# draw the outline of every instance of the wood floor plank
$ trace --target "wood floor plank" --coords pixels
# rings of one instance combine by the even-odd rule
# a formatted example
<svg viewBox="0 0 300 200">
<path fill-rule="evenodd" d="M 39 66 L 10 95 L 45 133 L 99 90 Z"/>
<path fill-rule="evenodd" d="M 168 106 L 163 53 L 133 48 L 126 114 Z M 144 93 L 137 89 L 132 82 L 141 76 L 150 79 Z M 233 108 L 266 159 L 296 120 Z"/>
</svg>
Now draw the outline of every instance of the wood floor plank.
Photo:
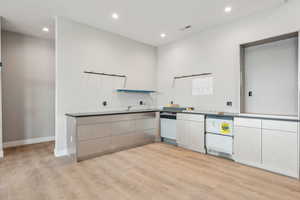
<svg viewBox="0 0 300 200">
<path fill-rule="evenodd" d="M 236 163 L 231 161 L 190 151 L 170 145 L 159 143 L 152 144 L 115 153 L 77 163 L 73 163 L 69 158 L 54 158 L 53 153 L 54 143 L 39 144 L 7 149 L 5 151 L 5 158 L 0 161 L 0 200 L 7 200 L 111 200 L 183 200 L 275 200 L 300 200 L 300 181 Z"/>
</svg>

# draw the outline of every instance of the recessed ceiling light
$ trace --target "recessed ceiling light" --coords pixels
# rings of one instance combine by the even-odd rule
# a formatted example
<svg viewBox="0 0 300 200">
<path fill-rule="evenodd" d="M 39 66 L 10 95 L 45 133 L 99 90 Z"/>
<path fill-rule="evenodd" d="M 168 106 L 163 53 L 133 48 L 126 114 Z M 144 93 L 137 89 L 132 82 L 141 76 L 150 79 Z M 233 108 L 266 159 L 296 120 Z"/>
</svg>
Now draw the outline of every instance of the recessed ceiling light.
<svg viewBox="0 0 300 200">
<path fill-rule="evenodd" d="M 232 7 L 228 6 L 227 7 L 226 6 L 224 10 L 226 13 L 230 13 L 232 11 Z"/>
<path fill-rule="evenodd" d="M 112 16 L 112 18 L 116 20 L 119 19 L 119 15 L 117 13 L 113 13 Z"/>
<path fill-rule="evenodd" d="M 161 38 L 165 38 L 166 36 L 166 34 L 165 33 L 161 33 L 160 36 Z"/>
<path fill-rule="evenodd" d="M 42 31 L 47 32 L 49 32 L 49 28 L 45 27 L 43 27 Z"/>
</svg>

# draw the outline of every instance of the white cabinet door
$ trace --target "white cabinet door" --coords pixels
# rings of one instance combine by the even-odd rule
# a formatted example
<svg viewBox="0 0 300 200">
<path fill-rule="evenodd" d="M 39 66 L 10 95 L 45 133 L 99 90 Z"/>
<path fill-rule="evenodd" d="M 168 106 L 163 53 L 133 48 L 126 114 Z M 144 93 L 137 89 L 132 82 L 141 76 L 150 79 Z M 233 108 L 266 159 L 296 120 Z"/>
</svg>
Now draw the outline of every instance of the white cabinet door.
<svg viewBox="0 0 300 200">
<path fill-rule="evenodd" d="M 205 153 L 205 150 L 204 145 L 205 147 L 204 138 L 204 122 L 193 121 L 183 120 L 176 120 L 177 128 L 176 132 L 177 138 L 176 136 L 177 144 L 181 147 L 182 147 L 195 151 Z"/>
<path fill-rule="evenodd" d="M 259 167 L 261 164 L 261 130 L 260 128 L 240 127 L 235 127 L 234 130 L 235 134 L 234 139 L 234 154 L 233 156 L 236 161 L 245 164 Z"/>
<path fill-rule="evenodd" d="M 262 153 L 263 167 L 268 170 L 294 177 L 298 177 L 299 170 L 298 165 L 298 153 L 297 133 L 293 132 L 282 131 L 276 130 L 270 130 L 262 129 Z"/>
<path fill-rule="evenodd" d="M 205 153 L 204 134 L 204 122 L 200 122 L 188 121 L 186 122 L 189 123 L 189 141 L 188 148 L 191 150 L 203 153 Z"/>
<path fill-rule="evenodd" d="M 176 130 L 177 128 L 176 133 L 177 133 L 176 136 L 177 144 L 182 147 L 186 147 L 185 148 L 188 146 L 188 142 L 189 128 L 188 126 L 189 122 L 184 120 L 176 120 Z"/>
</svg>

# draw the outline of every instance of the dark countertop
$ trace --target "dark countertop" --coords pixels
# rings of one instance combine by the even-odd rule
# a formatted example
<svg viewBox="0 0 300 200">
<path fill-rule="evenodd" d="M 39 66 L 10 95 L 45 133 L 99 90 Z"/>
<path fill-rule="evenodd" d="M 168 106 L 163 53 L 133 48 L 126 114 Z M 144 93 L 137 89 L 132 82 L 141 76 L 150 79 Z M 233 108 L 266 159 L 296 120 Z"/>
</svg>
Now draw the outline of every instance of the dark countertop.
<svg viewBox="0 0 300 200">
<path fill-rule="evenodd" d="M 87 117 L 100 116 L 111 115 L 128 114 L 144 113 L 151 112 L 159 112 L 162 110 L 156 109 L 142 109 L 138 110 L 122 110 L 110 111 L 96 112 L 78 113 L 68 113 L 64 114 L 67 116 L 74 117 Z"/>
<path fill-rule="evenodd" d="M 291 121 L 295 121 L 299 122 L 300 121 L 298 117 L 299 116 L 283 115 L 278 115 L 262 114 L 244 113 L 235 113 L 223 112 L 205 111 L 201 110 L 183 111 L 178 111 L 162 110 L 160 111 L 168 112 L 172 112 L 188 114 L 199 114 L 209 116 L 214 116 L 223 117 L 221 116 L 228 117 L 235 117 L 246 118 L 263 119 L 274 120 Z"/>
<path fill-rule="evenodd" d="M 279 115 L 263 114 L 246 113 L 237 113 L 236 115 L 235 113 L 235 117 L 247 118 L 262 119 L 276 120 L 289 121 L 295 121 L 299 122 L 300 121 L 298 116 L 286 115 Z"/>
<path fill-rule="evenodd" d="M 164 110 L 160 109 L 142 109 L 138 110 L 123 110 L 109 111 L 97 112 L 77 113 L 67 113 L 66 116 L 75 117 L 86 117 L 101 116 L 110 115 L 131 114 L 141 113 L 154 112 L 173 112 L 187 114 L 198 114 L 210 116 L 239 117 L 245 118 L 266 119 L 273 120 L 294 121 L 300 121 L 298 117 L 296 116 L 276 115 L 260 114 L 240 113 L 217 112 L 211 111 L 203 111 L 199 110 L 187 111 Z"/>
</svg>

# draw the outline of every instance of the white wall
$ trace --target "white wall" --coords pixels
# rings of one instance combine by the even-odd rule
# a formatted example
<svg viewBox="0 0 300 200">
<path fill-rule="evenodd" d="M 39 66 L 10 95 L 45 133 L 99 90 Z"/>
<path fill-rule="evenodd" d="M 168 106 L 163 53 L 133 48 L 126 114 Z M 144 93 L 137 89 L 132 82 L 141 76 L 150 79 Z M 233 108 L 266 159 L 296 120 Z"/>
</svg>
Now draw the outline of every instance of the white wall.
<svg viewBox="0 0 300 200">
<path fill-rule="evenodd" d="M 245 48 L 245 108 L 244 112 L 249 113 L 255 113 L 285 115 L 297 115 L 298 111 L 298 38 L 292 38 L 261 45 L 249 47 Z M 252 91 L 252 96 L 248 96 L 248 91 Z"/>
<path fill-rule="evenodd" d="M 296 0 L 292 0 L 287 4 L 276 9 L 256 14 L 232 23 L 220 26 L 198 33 L 191 37 L 166 45 L 159 47 L 158 52 L 158 89 L 162 94 L 158 96 L 158 105 L 162 106 L 166 104 L 171 100 L 182 105 L 190 105 L 202 109 L 235 112 L 239 112 L 240 84 L 240 52 L 239 45 L 242 44 L 300 30 L 300 14 L 299 10 L 300 6 L 300 1 Z M 172 78 L 176 75 L 186 75 L 204 72 L 212 72 L 215 80 L 214 95 L 210 96 L 191 96 L 191 80 L 182 80 L 176 81 L 176 85 L 172 89 Z M 228 100 L 233 101 L 233 107 L 225 106 Z"/>
<path fill-rule="evenodd" d="M 57 156 L 66 154 L 66 113 L 87 112 L 94 112 L 104 110 L 108 110 L 125 108 L 129 105 L 138 105 L 138 100 L 144 100 L 149 107 L 155 104 L 155 99 L 149 95 L 121 94 L 116 93 L 115 89 L 123 86 L 123 80 L 120 78 L 102 77 L 84 74 L 83 70 L 91 70 L 97 72 L 124 74 L 128 76 L 127 83 L 127 88 L 144 89 L 155 89 L 156 85 L 156 48 L 110 33 L 97 29 L 59 17 L 56 20 L 56 117 L 56 139 L 55 152 Z M 101 106 L 104 100 L 108 101 L 108 107 Z"/>
<path fill-rule="evenodd" d="M 4 143 L 15 141 L 49 137 L 54 136 L 54 113 L 55 109 L 54 105 L 54 83 L 55 61 L 54 41 L 48 40 L 16 33 L 3 31 L 2 34 L 2 50 L 3 68 L 2 72 L 3 104 L 3 137 Z"/>
</svg>

